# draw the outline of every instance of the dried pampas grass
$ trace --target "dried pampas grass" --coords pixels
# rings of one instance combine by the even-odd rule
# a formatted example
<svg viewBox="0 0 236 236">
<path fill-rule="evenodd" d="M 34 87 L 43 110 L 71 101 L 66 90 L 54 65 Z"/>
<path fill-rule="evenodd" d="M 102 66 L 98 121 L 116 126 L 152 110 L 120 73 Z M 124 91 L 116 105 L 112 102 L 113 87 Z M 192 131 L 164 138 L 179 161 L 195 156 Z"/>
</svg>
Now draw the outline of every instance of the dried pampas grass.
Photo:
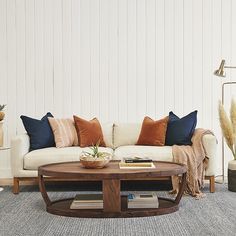
<svg viewBox="0 0 236 236">
<path fill-rule="evenodd" d="M 234 99 L 231 100 L 230 116 L 231 121 L 234 134 L 235 137 L 236 135 L 236 103 Z"/>
<path fill-rule="evenodd" d="M 235 160 L 236 158 L 236 117 L 236 104 L 234 100 L 233 99 L 231 103 L 230 116 L 230 120 L 229 117 L 227 115 L 225 110 L 221 102 L 219 102 L 219 108 L 218 106 L 219 114 L 220 124 L 222 132 L 226 142 L 232 153 L 234 157 Z"/>
</svg>

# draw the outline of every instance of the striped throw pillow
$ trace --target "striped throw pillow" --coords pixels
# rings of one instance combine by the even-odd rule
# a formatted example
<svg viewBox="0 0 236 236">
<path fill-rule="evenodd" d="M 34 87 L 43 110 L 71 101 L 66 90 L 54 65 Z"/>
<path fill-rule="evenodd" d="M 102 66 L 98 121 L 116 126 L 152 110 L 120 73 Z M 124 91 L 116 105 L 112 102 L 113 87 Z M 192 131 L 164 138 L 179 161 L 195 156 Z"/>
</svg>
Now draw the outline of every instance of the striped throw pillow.
<svg viewBox="0 0 236 236">
<path fill-rule="evenodd" d="M 67 147 L 74 146 L 78 146 L 78 138 L 74 123 L 75 122 L 71 119 L 57 119 L 49 117 L 48 119 L 52 130 L 54 135 L 55 143 L 57 148 Z"/>
</svg>

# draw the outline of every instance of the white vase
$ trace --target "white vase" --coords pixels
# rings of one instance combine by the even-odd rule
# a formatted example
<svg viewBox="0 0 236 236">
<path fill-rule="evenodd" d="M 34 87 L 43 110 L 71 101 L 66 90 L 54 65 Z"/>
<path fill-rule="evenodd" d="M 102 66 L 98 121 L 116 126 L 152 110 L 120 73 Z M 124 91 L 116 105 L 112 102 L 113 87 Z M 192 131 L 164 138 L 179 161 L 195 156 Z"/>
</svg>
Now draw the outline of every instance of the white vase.
<svg viewBox="0 0 236 236">
<path fill-rule="evenodd" d="M 0 122 L 0 147 L 3 147 L 4 131 L 3 130 L 3 122 Z"/>
</svg>

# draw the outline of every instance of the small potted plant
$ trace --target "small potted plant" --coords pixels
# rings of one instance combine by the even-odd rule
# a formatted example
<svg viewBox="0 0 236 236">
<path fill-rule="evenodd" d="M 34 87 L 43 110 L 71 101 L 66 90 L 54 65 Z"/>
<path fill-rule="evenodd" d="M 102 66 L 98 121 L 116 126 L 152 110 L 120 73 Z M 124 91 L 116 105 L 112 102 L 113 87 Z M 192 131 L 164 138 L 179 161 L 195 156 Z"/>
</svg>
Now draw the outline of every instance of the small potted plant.
<svg viewBox="0 0 236 236">
<path fill-rule="evenodd" d="M 93 169 L 99 168 L 103 168 L 108 164 L 112 157 L 113 156 L 109 153 L 105 152 L 99 152 L 99 143 L 96 144 L 91 147 L 90 148 L 91 152 L 83 151 L 80 156 L 80 161 L 82 165 L 86 168 L 95 168 Z"/>
<path fill-rule="evenodd" d="M 4 132 L 3 131 L 3 120 L 5 116 L 5 112 L 4 114 L 3 109 L 4 109 L 6 105 L 0 105 L 0 147 L 4 146 L 3 145 Z"/>
<path fill-rule="evenodd" d="M 3 111 L 6 106 L 5 104 L 1 105 L 0 106 L 0 121 L 4 121 L 3 120 L 5 116 L 5 115 L 4 111 Z"/>
<path fill-rule="evenodd" d="M 228 189 L 231 191 L 236 192 L 236 104 L 234 100 L 232 99 L 231 103 L 230 114 L 230 118 L 228 117 L 226 112 L 221 102 L 219 104 L 219 114 L 220 122 L 222 133 L 225 139 L 225 141 L 231 152 L 233 156 L 233 160 L 229 161 L 228 166 Z"/>
</svg>

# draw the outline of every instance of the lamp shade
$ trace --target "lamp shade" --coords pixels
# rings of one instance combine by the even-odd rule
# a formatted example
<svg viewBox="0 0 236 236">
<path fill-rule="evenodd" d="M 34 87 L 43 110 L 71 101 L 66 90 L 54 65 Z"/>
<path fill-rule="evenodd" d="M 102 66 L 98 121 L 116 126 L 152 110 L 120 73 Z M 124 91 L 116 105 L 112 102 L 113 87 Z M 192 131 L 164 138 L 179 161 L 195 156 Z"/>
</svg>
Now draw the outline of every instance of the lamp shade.
<svg viewBox="0 0 236 236">
<path fill-rule="evenodd" d="M 214 75 L 222 77 L 225 77 L 226 75 L 224 71 L 225 61 L 226 60 L 222 60 L 220 65 L 219 68 L 220 69 L 217 69 L 214 73 Z"/>
</svg>

